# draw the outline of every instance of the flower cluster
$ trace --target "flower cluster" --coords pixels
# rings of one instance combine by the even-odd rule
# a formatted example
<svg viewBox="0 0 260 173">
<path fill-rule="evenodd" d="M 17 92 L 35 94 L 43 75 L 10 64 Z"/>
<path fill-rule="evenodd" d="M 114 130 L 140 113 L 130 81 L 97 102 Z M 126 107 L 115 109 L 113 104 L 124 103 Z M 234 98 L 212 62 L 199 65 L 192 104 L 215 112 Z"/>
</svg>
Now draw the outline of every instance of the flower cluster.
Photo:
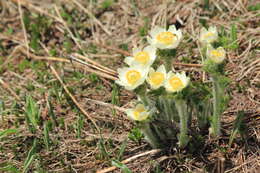
<svg viewBox="0 0 260 173">
<path fill-rule="evenodd" d="M 223 69 L 221 69 L 221 65 L 224 61 L 226 57 L 226 52 L 223 47 L 217 47 L 216 44 L 219 38 L 218 33 L 216 27 L 211 27 L 207 28 L 209 29 L 202 28 L 199 40 L 202 46 L 202 49 L 203 55 L 207 57 L 207 59 L 204 63 L 204 70 L 209 73 L 213 86 L 212 92 L 213 98 L 213 114 L 211 118 L 211 123 L 210 121 L 211 126 L 209 130 L 210 134 L 214 136 L 218 136 L 221 134 L 220 129 L 220 122 L 221 114 L 222 114 L 224 110 L 224 106 L 227 101 L 227 98 L 224 93 L 226 86 L 226 78 L 223 74 Z"/>
<path fill-rule="evenodd" d="M 190 82 L 190 78 L 186 76 L 185 72 L 175 72 L 172 68 L 172 61 L 176 54 L 177 48 L 183 38 L 181 29 L 177 29 L 173 24 L 167 29 L 157 26 L 151 30 L 147 39 L 149 46 L 134 48 L 131 56 L 126 57 L 124 60 L 128 67 L 118 68 L 118 75 L 119 79 L 115 82 L 126 89 L 135 92 L 140 99 L 134 108 L 126 110 L 127 116 L 137 124 L 144 135 L 146 140 L 155 148 L 167 145 L 169 140 L 178 141 L 179 147 L 182 148 L 186 146 L 190 140 L 191 135 L 190 130 L 191 119 L 192 115 L 196 115 L 200 129 L 208 128 L 208 124 L 211 123 L 211 128 L 215 136 L 219 135 L 220 123 L 220 116 L 223 111 L 222 105 L 224 96 L 224 85 L 221 84 L 221 73 L 219 73 L 219 66 L 225 59 L 226 53 L 223 47 L 216 47 L 219 36 L 216 27 L 203 28 L 199 36 L 199 40 L 202 46 L 202 51 L 203 69 L 211 75 L 213 84 L 212 93 L 208 93 L 209 97 L 203 96 L 207 89 L 202 90 L 194 85 L 187 87 Z M 205 61 L 203 57 L 208 57 Z M 199 87 L 204 87 L 202 83 Z"/>
<path fill-rule="evenodd" d="M 152 30 L 147 38 L 149 45 L 143 48 L 134 48 L 131 56 L 126 57 L 124 61 L 129 67 L 120 68 L 118 69 L 119 79 L 115 82 L 118 84 L 125 87 L 128 90 L 134 90 L 141 85 L 146 81 L 149 85 L 151 90 L 155 90 L 161 87 L 165 88 L 167 92 L 171 93 L 178 92 L 185 88 L 189 84 L 189 79 L 184 72 L 180 73 L 175 73 L 172 71 L 167 72 L 165 66 L 162 64 L 155 70 L 152 66 L 155 60 L 158 58 L 156 53 L 158 49 L 173 49 L 177 47 L 182 39 L 182 34 L 181 29 L 177 30 L 174 25 L 171 25 L 168 30 L 157 26 Z M 134 120 L 139 121 L 145 120 L 148 116 L 142 116 L 142 114 L 137 114 L 135 110 L 141 110 L 138 104 L 134 110 L 128 110 L 127 114 L 130 118 Z M 142 109 L 143 111 L 146 109 Z"/>
<path fill-rule="evenodd" d="M 206 49 L 206 57 L 211 61 L 214 63 L 219 64 L 221 64 L 224 60 L 226 56 L 226 53 L 223 47 L 221 47 L 213 48 L 212 44 L 218 39 L 218 35 L 217 28 L 212 26 L 208 28 L 208 31 L 206 28 L 202 28 L 201 31 L 200 35 L 199 40 L 204 48 Z"/>
</svg>

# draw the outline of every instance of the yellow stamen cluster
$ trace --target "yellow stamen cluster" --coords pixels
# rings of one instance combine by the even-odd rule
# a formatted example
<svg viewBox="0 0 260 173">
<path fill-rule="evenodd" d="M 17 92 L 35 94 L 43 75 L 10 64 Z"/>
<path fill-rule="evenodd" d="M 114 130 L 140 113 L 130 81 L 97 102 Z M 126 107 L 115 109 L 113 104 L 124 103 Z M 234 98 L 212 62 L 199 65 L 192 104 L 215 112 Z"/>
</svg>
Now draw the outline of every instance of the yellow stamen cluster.
<svg viewBox="0 0 260 173">
<path fill-rule="evenodd" d="M 161 43 L 166 44 L 164 45 L 169 45 L 173 43 L 175 39 L 176 35 L 171 32 L 167 32 L 169 31 L 165 32 L 162 32 L 157 35 L 156 39 Z"/>
<path fill-rule="evenodd" d="M 173 76 L 173 77 L 169 79 L 169 82 L 173 90 L 177 91 L 182 89 L 184 86 L 183 82 L 180 80 L 181 79 L 176 76 Z"/>
<path fill-rule="evenodd" d="M 144 65 L 147 64 L 147 63 L 150 59 L 150 57 L 148 53 L 144 51 L 140 51 L 142 52 L 138 52 L 134 57 L 136 61 Z"/>
<path fill-rule="evenodd" d="M 212 49 L 211 54 L 216 58 L 220 57 L 224 55 L 223 52 L 222 52 L 218 50 L 213 50 Z"/>
<path fill-rule="evenodd" d="M 160 72 L 155 72 L 151 74 L 150 73 L 149 79 L 150 83 L 151 83 L 156 86 L 162 84 L 165 79 L 164 74 L 163 74 Z"/>
<path fill-rule="evenodd" d="M 215 49 L 210 45 L 208 45 L 206 55 L 211 61 L 217 64 L 219 64 L 223 62 L 226 56 L 226 53 L 223 47 L 219 47 L 216 49 Z"/>
<path fill-rule="evenodd" d="M 141 107 L 137 107 L 134 111 L 133 114 L 135 119 L 139 119 L 140 118 L 140 114 L 144 112 L 145 112 L 145 108 L 140 106 Z"/>
<path fill-rule="evenodd" d="M 214 33 L 210 32 L 209 32 L 205 34 L 204 37 L 205 38 L 207 39 L 208 38 L 214 35 Z"/>
<path fill-rule="evenodd" d="M 126 78 L 129 84 L 134 85 L 141 77 L 141 76 L 140 72 L 139 72 L 135 70 L 129 70 L 126 74 Z"/>
</svg>

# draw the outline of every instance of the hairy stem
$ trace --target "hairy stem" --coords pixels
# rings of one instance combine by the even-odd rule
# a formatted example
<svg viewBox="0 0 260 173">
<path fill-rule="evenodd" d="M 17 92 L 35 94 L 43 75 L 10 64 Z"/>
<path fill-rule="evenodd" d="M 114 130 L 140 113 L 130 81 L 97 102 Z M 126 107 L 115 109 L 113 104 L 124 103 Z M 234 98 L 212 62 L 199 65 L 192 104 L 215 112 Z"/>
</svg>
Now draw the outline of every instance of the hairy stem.
<svg viewBox="0 0 260 173">
<path fill-rule="evenodd" d="M 139 97 L 144 105 L 147 106 L 149 105 L 149 100 L 147 96 L 146 91 L 147 86 L 145 85 L 143 85 L 139 87 L 135 90 L 136 93 Z"/>
<path fill-rule="evenodd" d="M 165 60 L 164 64 L 165 64 L 166 71 L 168 71 L 172 70 L 172 58 L 168 57 L 166 57 Z"/>
<path fill-rule="evenodd" d="M 220 120 L 222 112 L 221 105 L 221 101 L 222 101 L 221 97 L 223 96 L 223 92 L 221 87 L 219 83 L 218 77 L 214 76 L 213 78 L 212 76 L 213 86 L 213 115 L 211 125 L 212 135 L 216 137 L 220 135 L 220 130 L 221 124 Z"/>
<path fill-rule="evenodd" d="M 144 105 L 147 106 L 149 105 L 149 102 L 147 97 L 145 93 L 143 94 L 138 95 Z"/>
<path fill-rule="evenodd" d="M 180 129 L 179 140 L 179 144 L 180 148 L 184 148 L 187 145 L 188 141 L 188 118 L 187 105 L 185 101 L 181 99 L 179 99 L 175 101 L 176 106 L 180 119 Z"/>
<path fill-rule="evenodd" d="M 171 113 L 170 106 L 169 102 L 167 98 L 160 98 L 162 99 L 163 107 L 166 117 L 167 122 L 168 121 L 172 121 L 171 117 Z"/>
<path fill-rule="evenodd" d="M 164 64 L 167 72 L 168 71 L 172 70 L 172 61 L 176 56 L 176 49 L 166 49 L 162 50 L 158 50 L 158 54 L 162 59 L 164 63 Z"/>
<path fill-rule="evenodd" d="M 160 148 L 161 146 L 160 141 L 159 143 L 159 138 L 152 129 L 152 127 L 150 123 L 145 123 L 141 128 L 142 133 L 144 134 L 145 138 L 150 145 L 154 148 Z"/>
</svg>

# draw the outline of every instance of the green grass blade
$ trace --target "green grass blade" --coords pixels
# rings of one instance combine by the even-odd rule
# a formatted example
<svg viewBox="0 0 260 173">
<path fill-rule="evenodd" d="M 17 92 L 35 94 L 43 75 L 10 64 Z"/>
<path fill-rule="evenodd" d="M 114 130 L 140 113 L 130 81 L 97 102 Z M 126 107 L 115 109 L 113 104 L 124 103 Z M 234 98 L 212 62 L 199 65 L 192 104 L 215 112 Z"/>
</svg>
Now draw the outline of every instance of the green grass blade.
<svg viewBox="0 0 260 173">
<path fill-rule="evenodd" d="M 128 138 L 124 140 L 120 147 L 120 148 L 117 159 L 120 160 L 121 160 L 122 157 L 127 145 L 128 139 Z"/>
<path fill-rule="evenodd" d="M 238 132 L 239 133 L 242 135 L 243 135 L 243 130 L 245 126 L 244 122 L 243 122 L 245 115 L 246 114 L 242 111 L 238 112 L 238 114 L 234 123 L 234 126 L 229 139 L 229 145 L 230 147 Z"/>
<path fill-rule="evenodd" d="M 123 173 L 132 173 L 132 172 L 126 165 L 122 163 L 117 160 L 112 160 L 112 165 L 121 169 Z"/>
<path fill-rule="evenodd" d="M 80 116 L 79 114 L 77 122 L 76 131 L 77 138 L 81 138 L 82 128 L 83 130 L 84 124 L 84 118 L 81 114 Z"/>
<path fill-rule="evenodd" d="M 8 165 L 4 167 L 0 167 L 0 172 L 3 171 L 3 172 L 16 173 L 20 173 L 20 172 L 14 165 L 8 164 Z"/>
<path fill-rule="evenodd" d="M 209 0 L 204 0 L 204 8 L 205 10 L 209 10 Z"/>
<path fill-rule="evenodd" d="M 1 132 L 0 133 L 0 139 L 8 135 L 13 134 L 18 132 L 18 130 L 16 129 L 7 129 Z"/>
<path fill-rule="evenodd" d="M 57 124 L 57 119 L 55 115 L 53 106 L 52 105 L 50 97 L 49 97 L 47 101 L 48 112 L 52 120 L 54 125 L 57 126 L 58 122 Z"/>
<path fill-rule="evenodd" d="M 2 119 L 3 118 L 5 107 L 5 105 L 3 101 L 1 99 L 0 102 L 0 115 L 2 115 Z"/>
<path fill-rule="evenodd" d="M 35 139 L 33 143 L 33 145 L 31 149 L 28 153 L 27 157 L 24 163 L 23 170 L 23 171 L 21 172 L 26 173 L 29 167 L 32 163 L 34 160 L 36 156 L 36 150 L 37 140 Z"/>
<path fill-rule="evenodd" d="M 109 157 L 109 153 L 108 153 L 104 143 L 103 137 L 102 139 L 100 139 L 98 143 L 98 147 L 100 151 L 101 157 L 107 159 L 109 159 L 110 155 Z"/>
<path fill-rule="evenodd" d="M 231 29 L 231 37 L 232 41 L 236 41 L 237 39 L 237 29 L 235 24 L 232 24 Z"/>
<path fill-rule="evenodd" d="M 112 104 L 117 105 L 119 104 L 119 89 L 117 85 L 115 84 L 113 84 L 112 97 L 112 101 L 111 99 Z M 115 115 L 116 113 L 115 109 L 112 109 L 112 114 Z"/>
<path fill-rule="evenodd" d="M 28 123 L 32 125 L 34 130 L 37 129 L 38 123 L 39 125 L 40 117 L 39 109 L 36 103 L 31 96 L 27 96 L 26 101 L 26 109 L 25 111 Z"/>
<path fill-rule="evenodd" d="M 249 6 L 248 9 L 250 11 L 259 11 L 260 9 L 260 3 L 257 3 L 257 4 Z"/>
<path fill-rule="evenodd" d="M 237 38 L 237 28 L 235 24 L 232 24 L 231 29 L 231 44 L 230 48 L 235 49 L 239 48 L 238 47 Z"/>
<path fill-rule="evenodd" d="M 44 125 L 44 142 L 47 149 L 48 151 L 49 149 L 50 143 L 49 130 L 50 132 L 48 122 L 45 122 Z"/>
</svg>

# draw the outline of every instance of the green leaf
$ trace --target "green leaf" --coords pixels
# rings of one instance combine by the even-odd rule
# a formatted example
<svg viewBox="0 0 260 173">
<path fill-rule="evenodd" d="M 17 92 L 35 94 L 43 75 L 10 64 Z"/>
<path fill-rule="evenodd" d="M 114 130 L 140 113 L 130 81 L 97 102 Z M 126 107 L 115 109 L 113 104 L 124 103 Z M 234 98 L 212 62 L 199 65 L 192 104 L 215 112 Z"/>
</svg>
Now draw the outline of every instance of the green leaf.
<svg viewBox="0 0 260 173">
<path fill-rule="evenodd" d="M 112 165 L 121 169 L 123 173 L 132 173 L 132 171 L 124 164 L 117 160 L 112 160 Z"/>
<path fill-rule="evenodd" d="M 149 30 L 149 25 L 150 21 L 148 17 L 145 17 L 143 18 L 144 22 L 144 26 L 142 26 L 139 30 L 139 35 L 142 37 L 144 37 L 148 34 Z"/>
<path fill-rule="evenodd" d="M 57 126 L 58 122 L 57 124 L 57 119 L 55 115 L 54 110 L 50 97 L 49 97 L 47 102 L 48 112 L 48 113 L 50 116 L 54 125 Z"/>
<path fill-rule="evenodd" d="M 256 11 L 260 10 L 260 3 L 255 4 L 257 5 L 252 5 L 248 7 L 248 10 L 251 11 Z"/>
<path fill-rule="evenodd" d="M 32 131 L 34 131 L 37 127 L 40 121 L 40 115 L 38 107 L 36 103 L 31 96 L 27 96 L 26 101 L 26 110 L 25 108 L 26 119 L 29 126 L 29 129 Z M 30 128 L 30 124 L 32 127 L 34 128 Z"/>
<path fill-rule="evenodd" d="M 28 171 L 27 170 L 34 160 L 36 156 L 36 150 L 37 140 L 35 139 L 33 143 L 33 145 L 31 149 L 28 153 L 28 154 L 24 163 L 23 170 L 22 172 L 24 173 Z"/>
<path fill-rule="evenodd" d="M 2 115 L 2 119 L 4 114 L 5 109 L 5 105 L 3 101 L 1 99 L 0 101 L 0 115 Z"/>
<path fill-rule="evenodd" d="M 237 29 L 235 24 L 232 24 L 231 31 L 231 43 L 230 48 L 233 49 L 237 49 L 238 48 L 237 37 Z"/>
<path fill-rule="evenodd" d="M 127 44 L 122 44 L 118 46 L 120 47 L 119 48 L 124 50 L 127 51 L 128 51 L 129 48 Z"/>
<path fill-rule="evenodd" d="M 50 141 L 49 132 L 49 127 L 48 122 L 45 122 L 44 125 L 44 142 L 46 146 L 47 150 L 49 150 Z"/>
<path fill-rule="evenodd" d="M 90 81 L 93 83 L 96 83 L 100 81 L 100 79 L 98 75 L 94 73 L 90 73 L 92 74 L 88 74 L 90 75 L 88 76 Z"/>
<path fill-rule="evenodd" d="M 30 47 L 32 47 L 35 51 L 39 50 L 40 46 L 39 44 L 40 38 L 40 33 L 39 28 L 37 24 L 31 24 L 31 32 L 32 30 L 31 35 Z"/>
<path fill-rule="evenodd" d="M 110 8 L 113 4 L 114 2 L 114 0 L 105 0 L 101 3 L 101 7 L 104 9 Z"/>
<path fill-rule="evenodd" d="M 16 129 L 7 129 L 1 132 L 0 133 L 0 139 L 8 135 L 13 134 L 18 132 L 18 130 Z"/>
<path fill-rule="evenodd" d="M 244 135 L 245 123 L 243 122 L 245 115 L 244 111 L 239 111 L 235 121 L 234 124 L 234 126 L 229 139 L 229 145 L 230 147 L 238 132 L 239 133 L 240 133 L 242 137 L 243 133 Z"/>
<path fill-rule="evenodd" d="M 121 156 L 122 157 L 127 145 L 128 140 L 126 138 L 121 145 L 120 148 L 117 158 L 119 160 L 121 160 Z"/>
<path fill-rule="evenodd" d="M 207 22 L 207 20 L 203 19 L 199 19 L 199 23 L 204 27 L 207 28 L 208 27 Z"/>
<path fill-rule="evenodd" d="M 63 47 L 64 47 L 67 53 L 71 53 L 73 44 L 71 40 L 67 38 L 63 43 Z"/>
<path fill-rule="evenodd" d="M 68 23 L 70 26 L 73 22 L 73 17 L 68 13 L 64 10 L 62 9 L 61 15 Z"/>
<path fill-rule="evenodd" d="M 25 59 L 21 61 L 18 65 L 19 72 L 24 72 L 25 69 L 29 67 L 30 67 L 30 61 L 29 61 L 26 59 Z"/>
<path fill-rule="evenodd" d="M 31 29 L 29 28 L 30 26 L 31 20 L 30 22 L 29 14 L 28 13 L 24 13 L 23 16 L 23 20 L 26 30 L 27 30 Z"/>
<path fill-rule="evenodd" d="M 104 158 L 109 159 L 110 155 L 109 157 L 109 153 L 108 153 L 106 148 L 104 142 L 103 138 L 101 138 L 98 143 L 98 147 L 100 151 L 101 157 Z"/>
<path fill-rule="evenodd" d="M 209 10 L 209 0 L 204 0 L 204 8 L 205 10 Z"/>
<path fill-rule="evenodd" d="M 81 114 L 80 116 L 79 114 L 76 126 L 76 130 L 77 138 L 81 138 L 81 133 L 84 126 L 84 118 Z"/>
<path fill-rule="evenodd" d="M 143 137 L 143 135 L 140 129 L 138 128 L 134 128 L 129 132 L 128 137 L 129 139 L 135 142 L 140 142 Z"/>
<path fill-rule="evenodd" d="M 14 165 L 8 164 L 7 166 L 3 167 L 0 168 L 0 171 L 14 173 L 20 173 L 20 172 Z"/>
<path fill-rule="evenodd" d="M 231 37 L 232 41 L 236 41 L 237 39 L 237 29 L 235 24 L 232 24 L 231 31 Z"/>
</svg>

